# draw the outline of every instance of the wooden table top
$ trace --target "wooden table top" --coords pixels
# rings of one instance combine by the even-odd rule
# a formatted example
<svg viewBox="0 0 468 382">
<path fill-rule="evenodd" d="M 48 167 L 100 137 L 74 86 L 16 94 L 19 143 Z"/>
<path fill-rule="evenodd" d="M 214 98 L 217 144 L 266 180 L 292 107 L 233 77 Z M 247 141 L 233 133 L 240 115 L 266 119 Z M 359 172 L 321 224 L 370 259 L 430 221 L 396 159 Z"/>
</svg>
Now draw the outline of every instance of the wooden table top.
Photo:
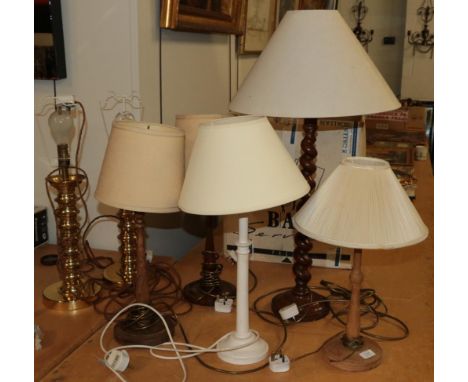
<svg viewBox="0 0 468 382">
<path fill-rule="evenodd" d="M 382 364 L 375 369 L 360 373 L 343 372 L 328 365 L 317 354 L 292 363 L 290 372 L 277 374 L 267 368 L 252 374 L 233 376 L 214 372 L 203 367 L 194 359 L 185 360 L 189 381 L 217 380 L 222 381 L 301 381 L 340 382 L 433 381 L 433 310 L 433 179 L 429 162 L 416 162 L 416 176 L 419 182 L 415 204 L 430 232 L 429 238 L 415 246 L 395 250 L 381 251 L 364 251 L 362 268 L 364 275 L 363 287 L 374 288 L 387 305 L 390 314 L 404 321 L 410 329 L 409 337 L 401 341 L 379 342 L 384 352 Z M 105 320 L 91 310 L 76 314 L 47 312 L 41 306 L 40 294 L 43 286 L 55 280 L 48 272 L 43 280 L 36 280 L 36 320 L 45 332 L 44 349 L 36 353 L 36 379 L 41 379 L 48 365 L 57 365 L 41 380 L 46 381 L 115 381 L 119 380 L 99 361 L 103 356 L 99 346 L 100 328 Z M 235 329 L 235 314 L 216 313 L 209 307 L 194 306 L 192 311 L 180 319 L 192 343 L 207 346 L 226 333 Z M 304 323 L 289 327 L 284 352 L 291 358 L 316 349 L 328 338 L 343 328 L 329 316 L 319 321 Z M 130 367 L 123 374 L 127 381 L 144 381 L 157 378 L 161 381 L 177 381 L 182 379 L 182 372 L 178 362 L 158 360 L 152 357 L 144 350 L 130 350 Z M 293 285 L 292 265 L 251 262 L 250 266 L 258 278 L 258 285 L 251 295 L 251 303 L 256 297 L 275 289 Z M 199 277 L 202 242 L 175 265 L 185 284 Z M 272 351 L 282 338 L 282 330 L 261 320 L 251 312 L 250 324 L 269 344 Z M 349 270 L 313 268 L 311 286 L 318 285 L 321 280 L 328 280 L 348 288 Z M 241 370 L 255 366 L 240 367 L 224 364 L 215 354 L 203 356 L 205 361 L 217 367 L 233 370 Z M 225 266 L 221 278 L 235 283 L 236 268 L 223 259 L 219 260 Z M 384 325 L 378 330 L 379 334 L 398 334 L 390 325 Z M 107 348 L 117 345 L 110 333 L 104 341 Z M 267 297 L 259 307 L 268 308 L 271 299 Z M 183 341 L 180 330 L 176 329 L 175 340 Z"/>
</svg>

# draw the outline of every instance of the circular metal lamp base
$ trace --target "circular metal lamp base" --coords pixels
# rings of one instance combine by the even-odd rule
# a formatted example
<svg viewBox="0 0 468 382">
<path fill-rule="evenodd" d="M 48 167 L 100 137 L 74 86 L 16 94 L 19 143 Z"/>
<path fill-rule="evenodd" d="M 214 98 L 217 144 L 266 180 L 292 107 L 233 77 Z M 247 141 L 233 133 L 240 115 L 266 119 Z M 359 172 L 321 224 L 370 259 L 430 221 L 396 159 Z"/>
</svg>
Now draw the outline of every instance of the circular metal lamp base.
<svg viewBox="0 0 468 382">
<path fill-rule="evenodd" d="M 93 290 L 87 295 L 82 297 L 82 299 L 71 301 L 65 301 L 60 291 L 60 289 L 63 283 L 61 280 L 55 283 L 50 285 L 44 289 L 43 294 L 43 302 L 46 307 L 52 309 L 63 311 L 72 311 L 82 309 L 91 306 L 92 302 L 99 292 L 100 292 L 101 288 L 98 284 L 93 284 Z"/>
<path fill-rule="evenodd" d="M 129 345 L 135 344 L 153 346 L 169 341 L 169 337 L 162 321 L 158 316 L 148 309 L 143 307 L 130 309 L 126 319 L 119 321 L 114 327 L 114 337 L 120 344 Z M 175 323 L 173 318 L 169 316 L 164 316 L 172 336 L 174 333 Z M 135 316 L 142 316 L 142 311 L 144 311 L 143 315 L 146 316 L 138 320 Z"/>
<path fill-rule="evenodd" d="M 202 280 L 200 279 L 190 283 L 185 286 L 183 290 L 183 294 L 185 299 L 193 304 L 201 305 L 206 306 L 213 306 L 217 296 L 224 296 L 235 299 L 236 293 L 236 287 L 230 283 L 222 280 L 220 280 L 220 285 L 216 287 L 211 290 L 207 291 L 202 287 Z"/>
<path fill-rule="evenodd" d="M 363 343 L 356 349 L 349 348 L 343 344 L 342 338 L 337 337 L 326 344 L 322 350 L 322 357 L 331 365 L 342 370 L 356 372 L 369 370 L 378 366 L 382 360 L 382 350 L 376 342 L 368 338 L 362 337 Z"/>
<path fill-rule="evenodd" d="M 271 304 L 272 311 L 276 316 L 280 317 L 279 310 L 286 306 L 296 303 L 300 312 L 300 321 L 302 322 L 315 321 L 324 318 L 329 312 L 329 306 L 328 302 L 322 301 L 326 299 L 321 295 L 312 291 L 311 290 L 310 295 L 303 297 L 297 296 L 292 289 L 290 289 L 273 297 Z M 315 303 L 313 301 L 321 301 Z M 302 309 L 301 306 L 305 306 Z"/>
</svg>

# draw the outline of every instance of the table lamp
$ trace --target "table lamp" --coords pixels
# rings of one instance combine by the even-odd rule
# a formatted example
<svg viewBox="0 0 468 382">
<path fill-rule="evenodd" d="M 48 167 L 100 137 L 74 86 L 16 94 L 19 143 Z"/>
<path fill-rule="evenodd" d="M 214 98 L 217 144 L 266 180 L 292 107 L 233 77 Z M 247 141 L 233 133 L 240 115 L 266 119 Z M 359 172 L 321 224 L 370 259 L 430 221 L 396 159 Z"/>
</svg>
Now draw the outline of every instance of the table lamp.
<svg viewBox="0 0 468 382">
<path fill-rule="evenodd" d="M 54 112 L 48 117 L 48 122 L 52 136 L 57 145 L 58 163 L 58 168 L 46 177 L 47 193 L 51 202 L 56 222 L 57 236 L 58 266 L 61 280 L 46 287 L 43 292 L 43 302 L 46 307 L 58 310 L 72 311 L 89 307 L 101 288 L 98 284 L 87 282 L 80 268 L 81 264 L 80 259 L 82 249 L 79 245 L 81 241 L 78 203 L 83 201 L 83 190 L 88 186 L 86 173 L 76 165 L 71 167 L 69 148 L 75 132 L 74 119 L 72 111 L 75 107 L 75 103 L 58 103 Z M 53 187 L 57 194 L 54 204 L 49 193 L 49 187 Z"/>
<path fill-rule="evenodd" d="M 353 267 L 350 276 L 352 288 L 345 334 L 330 341 L 323 347 L 322 352 L 325 358 L 331 365 L 347 371 L 363 371 L 379 366 L 382 356 L 382 350 L 376 342 L 360 335 L 360 290 L 363 277 L 361 270 L 361 261 L 362 249 L 389 249 L 409 246 L 420 242 L 428 236 L 428 230 L 392 170 L 388 162 L 380 159 L 361 157 L 350 157 L 344 159 L 332 174 L 295 215 L 292 219 L 297 230 L 309 237 L 329 244 L 354 248 Z"/>
<path fill-rule="evenodd" d="M 280 205 L 298 199 L 309 191 L 309 186 L 280 140 L 276 133 L 265 117 L 241 116 L 216 120 L 200 125 L 181 192 L 179 203 L 180 209 L 189 213 L 201 215 L 212 215 L 245 214 L 249 212 Z M 248 217 L 240 217 L 239 222 L 239 240 L 237 244 L 237 279 L 236 330 L 228 334 L 218 345 L 218 349 L 241 347 L 235 350 L 219 352 L 218 356 L 224 361 L 232 364 L 243 365 L 259 362 L 267 356 L 269 345 L 249 328 L 249 312 L 248 289 L 250 243 L 248 239 Z"/>
<path fill-rule="evenodd" d="M 101 169 L 95 196 L 98 201 L 112 207 L 134 212 L 136 239 L 136 269 L 135 288 L 136 302 L 150 304 L 145 248 L 144 227 L 143 219 L 144 213 L 170 213 L 178 211 L 177 203 L 184 176 L 184 132 L 176 127 L 146 122 L 127 121 L 114 121 Z M 114 336 L 119 342 L 126 343 L 154 345 L 166 341 L 166 333 L 161 321 L 149 309 L 139 307 L 130 310 L 125 320 L 119 322 L 114 328 Z"/>
<path fill-rule="evenodd" d="M 399 108 L 400 104 L 383 78 L 347 24 L 336 10 L 301 10 L 287 12 L 257 61 L 248 74 L 230 105 L 231 110 L 239 113 L 290 118 L 304 118 L 304 137 L 301 144 L 302 152 L 300 159 L 302 173 L 308 181 L 313 192 L 316 185 L 314 178 L 316 170 L 316 118 L 325 118 L 363 115 L 391 110 Z M 296 285 L 290 290 L 275 296 L 272 301 L 272 310 L 277 314 L 281 308 L 296 303 L 301 311 L 303 321 L 317 320 L 326 316 L 329 310 L 327 303 L 320 302 L 309 304 L 315 300 L 323 300 L 323 297 L 311 291 L 307 285 L 311 277 L 310 272 L 311 260 L 308 254 L 312 247 L 312 242 L 299 232 L 295 237 L 294 264 L 293 268 Z M 308 199 L 308 195 L 298 203 L 298 208 Z M 302 312 L 301 305 L 307 305 L 307 309 Z"/>
<path fill-rule="evenodd" d="M 186 285 L 183 290 L 184 297 L 193 304 L 208 306 L 213 306 L 217 297 L 234 298 L 236 293 L 235 286 L 228 282 L 221 279 L 219 276 L 223 268 L 221 264 L 217 263 L 219 255 L 215 248 L 214 241 L 213 232 L 217 224 L 217 216 L 206 216 L 205 221 L 206 234 L 205 247 L 202 253 L 203 259 L 200 279 L 193 281 Z M 185 168 L 187 168 L 192 149 L 198 130 L 200 124 L 222 118 L 228 116 L 219 114 L 182 114 L 176 116 L 175 126 L 181 128 L 185 134 Z"/>
</svg>

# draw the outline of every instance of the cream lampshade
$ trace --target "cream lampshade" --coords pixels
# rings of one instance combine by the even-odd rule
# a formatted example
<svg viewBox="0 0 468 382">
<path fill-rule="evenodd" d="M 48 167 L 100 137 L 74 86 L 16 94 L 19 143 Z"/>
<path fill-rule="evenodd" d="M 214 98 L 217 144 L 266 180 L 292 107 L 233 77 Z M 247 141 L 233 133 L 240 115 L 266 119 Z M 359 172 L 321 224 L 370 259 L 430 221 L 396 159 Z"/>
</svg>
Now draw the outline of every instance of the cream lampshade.
<svg viewBox="0 0 468 382">
<path fill-rule="evenodd" d="M 316 155 L 315 143 L 317 130 L 316 119 L 370 114 L 399 108 L 400 104 L 372 61 L 338 11 L 334 10 L 301 10 L 287 12 L 257 61 L 248 74 L 230 105 L 230 110 L 241 113 L 289 118 L 304 118 L 304 138 L 301 143 L 302 153 L 300 159 L 301 169 L 312 190 L 315 190 Z M 309 289 L 308 284 L 311 277 L 309 270 L 311 263 L 309 253 L 312 249 L 312 241 L 299 233 L 295 239 L 294 260 L 295 287 L 277 295 L 272 298 L 272 310 L 278 315 L 280 309 L 293 303 L 297 305 L 301 313 L 302 321 L 320 320 L 328 314 L 328 304 L 320 301 L 325 298 Z M 300 203 L 308 199 L 306 195 Z"/>
<path fill-rule="evenodd" d="M 121 120 L 113 123 L 95 194 L 97 200 L 110 206 L 134 213 L 130 221 L 133 226 L 131 231 L 135 233 L 136 271 L 135 292 L 137 302 L 150 304 L 150 295 L 146 265 L 143 213 L 169 213 L 178 211 L 177 203 L 184 176 L 184 134 L 182 130 L 175 127 L 147 122 L 139 122 L 128 120 Z M 127 319 L 121 321 L 114 328 L 114 336 L 121 343 L 154 345 L 166 341 L 166 335 L 162 325 L 155 325 L 156 318 L 144 307 L 134 307 L 128 311 Z M 147 317 L 144 331 L 138 321 L 138 317 Z"/>
<path fill-rule="evenodd" d="M 248 74 L 230 105 L 232 111 L 248 114 L 295 118 L 327 118 L 370 114 L 399 108 L 400 104 L 384 79 L 339 12 L 335 10 L 302 10 L 287 12 L 280 24 L 255 64 Z"/>
<path fill-rule="evenodd" d="M 361 271 L 361 249 L 388 249 L 408 246 L 419 243 L 427 237 L 428 230 L 392 170 L 388 162 L 380 159 L 360 157 L 351 157 L 345 159 L 322 185 L 293 217 L 294 226 L 297 230 L 310 237 L 329 244 L 354 248 L 353 269 L 350 276 L 352 287 L 352 293 L 345 335 L 328 342 L 323 348 L 323 353 L 333 366 L 350 371 L 361 371 L 373 368 L 381 363 L 382 351 L 375 341 L 360 336 L 360 289 L 363 277 Z M 366 357 L 361 353 L 366 350 Z"/>
<path fill-rule="evenodd" d="M 96 199 L 105 204 L 118 208 L 142 212 L 167 213 L 178 211 L 177 203 L 184 176 L 184 134 L 182 130 L 171 126 L 152 123 L 129 121 L 114 122 L 101 170 L 95 195 Z"/>
<path fill-rule="evenodd" d="M 194 304 L 208 306 L 214 306 L 215 300 L 222 295 L 225 298 L 235 298 L 236 293 L 235 286 L 228 282 L 220 279 L 223 266 L 217 262 L 219 254 L 215 247 L 214 238 L 214 230 L 218 223 L 218 218 L 214 216 L 201 217 L 190 214 L 183 214 L 183 224 L 190 226 L 205 226 L 205 247 L 202 252 L 203 258 L 202 268 L 200 273 L 201 278 L 191 282 L 184 286 L 183 293 L 185 299 Z M 194 142 L 197 135 L 200 124 L 227 117 L 227 115 L 215 114 L 181 114 L 176 115 L 175 126 L 181 128 L 185 134 L 185 168 L 187 168 Z M 210 181 L 214 182 L 217 180 L 213 179 Z"/>
<path fill-rule="evenodd" d="M 220 215 L 244 213 L 279 205 L 298 199 L 309 191 L 309 186 L 266 118 L 262 117 L 242 116 L 243 117 L 224 118 L 201 125 L 193 148 L 178 206 L 185 212 L 203 215 Z M 248 217 L 241 217 L 239 221 L 239 240 L 237 244 L 237 283 L 236 330 L 228 334 L 218 345 L 218 350 L 237 348 L 236 350 L 222 351 L 217 354 L 225 362 L 244 365 L 259 362 L 267 356 L 268 344 L 249 328 L 248 278 L 249 260 Z"/>
<path fill-rule="evenodd" d="M 224 118 L 201 125 L 193 149 L 180 197 L 179 206 L 185 212 L 203 215 L 220 215 L 244 213 L 280 205 L 299 198 L 308 192 L 309 186 L 270 124 L 265 117 L 244 116 L 240 117 Z"/>
<path fill-rule="evenodd" d="M 191 155 L 192 148 L 197 134 L 199 125 L 210 121 L 226 117 L 226 115 L 216 114 L 180 114 L 176 115 L 175 122 L 175 126 L 180 128 L 184 131 L 185 137 L 185 168 L 187 168 L 188 162 Z"/>
</svg>

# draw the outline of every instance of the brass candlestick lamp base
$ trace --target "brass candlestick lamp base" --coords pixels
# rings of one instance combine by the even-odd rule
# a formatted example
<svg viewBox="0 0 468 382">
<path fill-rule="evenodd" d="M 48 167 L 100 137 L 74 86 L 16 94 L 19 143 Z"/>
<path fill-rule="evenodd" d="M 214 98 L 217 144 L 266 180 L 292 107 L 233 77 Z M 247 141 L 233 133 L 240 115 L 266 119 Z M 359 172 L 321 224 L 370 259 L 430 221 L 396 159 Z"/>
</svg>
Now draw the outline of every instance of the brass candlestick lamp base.
<svg viewBox="0 0 468 382">
<path fill-rule="evenodd" d="M 348 341 L 346 336 L 334 338 L 324 346 L 322 350 L 322 357 L 331 365 L 342 370 L 356 372 L 369 370 L 379 366 L 382 360 L 382 349 L 376 342 L 369 338 L 361 337 L 355 341 Z"/>
<path fill-rule="evenodd" d="M 125 316 L 122 320 L 118 321 L 114 328 L 114 337 L 119 343 L 126 344 L 141 344 L 153 346 L 168 341 L 168 337 L 167 332 L 163 323 L 159 316 L 154 313 L 151 309 L 143 306 L 137 306 L 129 309 Z M 134 217 L 135 217 L 136 253 L 136 260 L 135 294 L 137 302 L 150 305 L 149 275 L 145 251 L 145 235 L 144 228 L 143 213 L 135 212 Z M 175 323 L 170 315 L 165 315 L 165 319 L 172 334 L 174 330 Z"/>
<path fill-rule="evenodd" d="M 134 284 L 136 273 L 136 243 L 137 237 L 135 225 L 136 223 L 135 212 L 133 211 L 121 209 L 119 212 L 119 222 L 118 227 L 120 231 L 118 237 L 121 243 L 119 250 L 121 256 L 120 263 L 115 263 L 111 265 L 104 270 L 103 277 L 110 282 L 119 286 L 130 286 Z"/>
<path fill-rule="evenodd" d="M 47 185 L 56 189 L 57 193 L 56 201 L 57 205 L 54 210 L 57 228 L 58 262 L 61 280 L 47 287 L 43 292 L 43 302 L 46 307 L 64 311 L 71 311 L 88 307 L 102 288 L 92 283 L 86 283 L 80 270 L 80 227 L 78 220 L 77 194 L 81 184 L 86 178 L 84 174 L 79 173 L 79 169 L 75 169 L 76 174 L 69 174 L 67 144 L 58 146 L 59 156 L 65 161 L 59 169 L 59 175 L 49 175 L 46 179 Z"/>
<path fill-rule="evenodd" d="M 97 284 L 93 283 L 92 286 L 92 290 L 87 291 L 87 293 L 81 295 L 80 299 L 72 300 L 66 300 L 63 295 L 61 291 L 63 287 L 63 281 L 59 281 L 55 283 L 50 285 L 44 289 L 43 294 L 43 301 L 44 305 L 48 308 L 57 310 L 62 311 L 72 311 L 90 307 L 100 291 L 101 287 Z"/>
</svg>

